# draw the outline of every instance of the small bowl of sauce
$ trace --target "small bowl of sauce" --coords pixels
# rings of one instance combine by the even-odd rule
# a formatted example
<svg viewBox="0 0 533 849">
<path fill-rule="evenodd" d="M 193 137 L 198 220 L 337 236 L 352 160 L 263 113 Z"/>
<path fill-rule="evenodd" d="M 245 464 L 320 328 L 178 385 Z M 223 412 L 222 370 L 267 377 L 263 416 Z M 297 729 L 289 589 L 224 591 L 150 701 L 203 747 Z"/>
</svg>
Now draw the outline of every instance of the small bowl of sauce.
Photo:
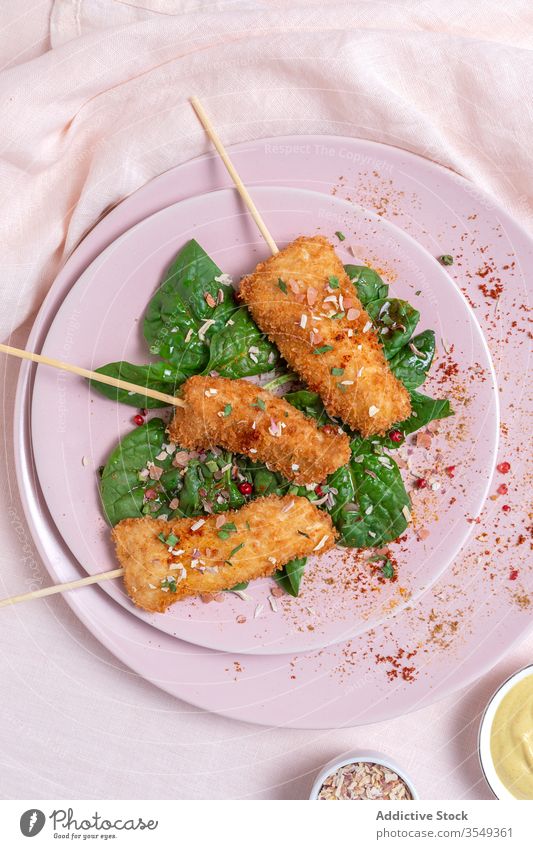
<svg viewBox="0 0 533 849">
<path fill-rule="evenodd" d="M 479 754 L 482 770 L 492 791 L 497 798 L 510 799 L 533 800 L 533 663 L 509 677 L 493 695 L 486 708 L 481 721 L 479 736 Z"/>
</svg>

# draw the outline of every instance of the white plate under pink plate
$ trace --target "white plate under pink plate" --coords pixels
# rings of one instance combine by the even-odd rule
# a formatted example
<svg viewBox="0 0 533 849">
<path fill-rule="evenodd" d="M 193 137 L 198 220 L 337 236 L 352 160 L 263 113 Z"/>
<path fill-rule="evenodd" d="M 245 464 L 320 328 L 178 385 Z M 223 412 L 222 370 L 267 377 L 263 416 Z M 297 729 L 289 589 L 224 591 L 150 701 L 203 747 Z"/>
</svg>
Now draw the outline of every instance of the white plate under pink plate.
<svg viewBox="0 0 533 849">
<path fill-rule="evenodd" d="M 345 640 L 377 624 L 421 594 L 453 560 L 473 529 L 464 518 L 479 514 L 491 479 L 497 447 L 498 409 L 495 380 L 488 350 L 476 319 L 461 292 L 434 257 L 400 229 L 378 215 L 341 199 L 302 189 L 263 186 L 252 192 L 278 244 L 286 244 L 300 234 L 322 233 L 334 241 L 344 262 L 370 263 L 391 281 L 391 294 L 411 301 L 421 313 L 420 329 L 435 328 L 439 350 L 427 391 L 438 397 L 450 394 L 456 415 L 444 422 L 430 449 L 413 447 L 405 477 L 409 489 L 430 464 L 438 470 L 431 477 L 438 490 L 427 489 L 413 514 L 414 522 L 401 541 L 390 546 L 399 579 L 393 582 L 380 580 L 375 568 L 354 551 L 342 548 L 309 562 L 300 598 L 270 599 L 271 579 L 251 583 L 246 604 L 237 595 L 227 594 L 223 603 L 204 604 L 197 598 L 179 602 L 164 614 L 147 614 L 132 606 L 120 582 L 106 583 L 103 589 L 132 613 L 164 632 L 199 645 L 221 650 L 271 654 L 309 651 Z M 235 190 L 227 189 L 184 200 L 145 219 L 114 241 L 77 280 L 54 317 L 42 353 L 90 368 L 121 359 L 140 363 L 149 359 L 141 330 L 144 310 L 171 259 L 188 240 L 195 237 L 222 269 L 238 279 L 268 253 Z M 122 435 L 131 430 L 134 410 L 101 397 L 77 377 L 42 368 L 37 371 L 33 396 L 32 427 L 34 454 L 42 491 L 59 532 L 80 564 L 91 574 L 114 567 L 114 556 L 99 497 L 96 471 Z M 444 470 L 451 465 L 462 467 L 461 482 L 447 476 Z M 333 235 L 340 229 L 347 237 L 342 243 Z M 419 539 L 422 527 L 429 536 Z"/>
</svg>

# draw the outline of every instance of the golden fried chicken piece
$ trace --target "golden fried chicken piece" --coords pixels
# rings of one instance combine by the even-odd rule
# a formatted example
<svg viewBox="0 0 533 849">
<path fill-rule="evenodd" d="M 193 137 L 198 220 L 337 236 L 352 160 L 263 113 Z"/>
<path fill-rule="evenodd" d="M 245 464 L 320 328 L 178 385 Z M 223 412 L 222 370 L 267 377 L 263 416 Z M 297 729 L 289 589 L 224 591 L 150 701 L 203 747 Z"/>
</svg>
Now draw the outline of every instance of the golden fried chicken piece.
<svg viewBox="0 0 533 849">
<path fill-rule="evenodd" d="M 247 305 L 260 328 L 277 346 L 285 359 L 313 390 L 319 393 L 329 414 L 338 417 L 364 436 L 383 434 L 395 423 L 409 417 L 411 409 L 409 395 L 404 385 L 391 372 L 369 316 L 361 305 L 355 290 L 331 244 L 322 236 L 298 238 L 286 248 L 258 265 L 253 274 L 244 278 L 238 296 Z"/>
<path fill-rule="evenodd" d="M 336 534 L 329 515 L 312 505 L 306 498 L 295 496 L 280 497 L 272 495 L 250 503 L 239 510 L 200 518 L 187 518 L 169 521 L 149 517 L 123 520 L 111 531 L 118 559 L 124 570 L 124 579 L 127 593 L 135 604 L 150 612 L 163 612 L 175 602 L 187 596 L 217 592 L 260 577 L 268 576 L 292 559 L 325 552 L 334 545 Z"/>
<path fill-rule="evenodd" d="M 193 376 L 186 381 L 182 388 L 182 396 L 186 403 L 185 408 L 177 408 L 168 429 L 171 440 L 188 449 L 206 449 L 212 446 L 219 446 L 265 463 L 271 468 L 279 471 L 288 479 L 302 485 L 324 481 L 329 474 L 348 462 L 350 455 L 349 438 L 336 427 L 319 428 L 316 423 L 287 402 L 247 381 L 199 376 Z"/>
</svg>

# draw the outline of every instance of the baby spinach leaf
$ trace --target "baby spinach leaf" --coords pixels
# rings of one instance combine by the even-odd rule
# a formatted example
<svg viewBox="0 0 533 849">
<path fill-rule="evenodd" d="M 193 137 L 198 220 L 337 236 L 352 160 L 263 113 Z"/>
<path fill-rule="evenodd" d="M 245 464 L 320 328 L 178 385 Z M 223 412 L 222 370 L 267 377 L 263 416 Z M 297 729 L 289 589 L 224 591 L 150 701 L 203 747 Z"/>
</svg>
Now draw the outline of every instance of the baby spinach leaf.
<svg viewBox="0 0 533 849">
<path fill-rule="evenodd" d="M 259 464 L 256 468 L 252 470 L 252 480 L 255 496 L 265 496 L 273 494 L 282 495 L 287 491 L 288 483 L 281 474 L 271 471 L 264 465 Z"/>
<path fill-rule="evenodd" d="M 208 451 L 204 459 L 200 460 L 193 459 L 189 462 L 185 473 L 182 478 L 182 487 L 179 493 L 180 509 L 185 516 L 193 516 L 207 513 L 206 506 L 215 514 L 230 509 L 237 509 L 245 503 L 246 499 L 239 491 L 231 473 L 234 462 L 233 456 L 229 451 L 218 455 Z"/>
<path fill-rule="evenodd" d="M 163 282 L 149 304 L 144 321 L 144 335 L 151 351 L 176 367 L 184 378 L 193 374 L 216 371 L 222 376 L 234 379 L 267 372 L 274 367 L 279 357 L 277 350 L 263 335 L 245 307 L 239 307 L 236 303 L 232 287 L 216 279 L 221 277 L 222 272 L 196 241 L 191 240 L 178 254 L 167 271 Z"/>
<path fill-rule="evenodd" d="M 99 367 L 96 372 L 121 379 L 135 384 L 167 394 L 174 395 L 177 389 L 186 377 L 168 363 L 160 362 L 144 365 L 136 365 L 123 361 L 119 361 Z M 139 408 L 151 409 L 164 407 L 165 403 L 141 394 L 119 389 L 93 380 L 89 382 L 92 387 L 108 398 Z"/>
<path fill-rule="evenodd" d="M 414 390 L 424 382 L 432 362 L 435 350 L 435 334 L 433 330 L 426 330 L 414 337 L 391 358 L 389 364 L 391 369 L 398 379 L 410 390 Z"/>
<path fill-rule="evenodd" d="M 323 424 L 332 421 L 326 411 L 321 398 L 317 393 L 309 390 L 297 390 L 297 391 L 286 393 L 283 397 L 285 400 L 309 417 L 314 419 Z"/>
<path fill-rule="evenodd" d="M 307 557 L 292 559 L 281 570 L 277 570 L 274 574 L 274 578 L 278 584 L 288 593 L 294 597 L 298 597 L 300 585 L 305 569 Z"/>
<path fill-rule="evenodd" d="M 190 240 L 178 254 L 168 269 L 162 283 L 149 303 L 144 320 L 144 335 L 152 353 L 173 364 L 186 375 L 202 372 L 209 360 L 209 341 L 213 334 L 222 329 L 235 310 L 235 305 L 232 287 L 215 280 L 223 273 L 195 240 Z M 209 306 L 206 297 L 214 302 L 216 306 Z"/>
<path fill-rule="evenodd" d="M 366 266 L 352 265 L 349 264 L 344 266 L 346 272 L 356 287 L 358 296 L 363 306 L 366 307 L 371 301 L 386 298 L 388 294 L 389 287 L 373 269 Z"/>
<path fill-rule="evenodd" d="M 221 375 L 228 378 L 235 379 L 253 375 L 266 373 L 274 368 L 279 359 L 277 349 L 262 334 L 245 307 L 241 307 L 235 311 L 222 329 L 212 334 L 210 341 L 209 361 L 203 372 L 217 371 Z"/>
<path fill-rule="evenodd" d="M 155 418 L 144 425 L 135 429 L 124 437 L 110 455 L 103 471 L 100 482 L 100 493 L 105 514 L 113 526 L 123 519 L 141 517 L 145 511 L 144 496 L 147 489 L 155 489 L 158 497 L 149 503 L 151 515 L 157 515 L 168 510 L 168 504 L 179 473 L 172 466 L 171 456 L 162 461 L 156 459 L 165 441 L 165 424 L 161 419 Z M 139 478 L 139 472 L 147 467 L 151 461 L 164 469 L 165 473 L 158 482 L 149 479 L 144 481 Z"/>
<path fill-rule="evenodd" d="M 365 306 L 377 329 L 387 359 L 391 359 L 410 339 L 419 320 L 420 316 L 419 312 L 406 301 L 395 298 L 384 298 L 372 301 Z"/>
<path fill-rule="evenodd" d="M 454 415 L 452 408 L 448 399 L 434 399 L 415 391 L 410 392 L 412 412 L 411 417 L 395 426 L 406 435 L 414 432 L 425 426 L 431 421 L 448 417 Z"/>
<path fill-rule="evenodd" d="M 334 523 L 340 534 L 339 543 L 348 547 L 365 548 L 383 545 L 395 539 L 405 531 L 408 522 L 402 509 L 410 506 L 410 501 L 404 486 L 400 471 L 393 459 L 387 455 L 375 454 L 366 447 L 363 453 L 353 454 L 349 463 L 328 477 L 328 485 L 337 490 L 334 506 L 330 511 Z"/>
</svg>

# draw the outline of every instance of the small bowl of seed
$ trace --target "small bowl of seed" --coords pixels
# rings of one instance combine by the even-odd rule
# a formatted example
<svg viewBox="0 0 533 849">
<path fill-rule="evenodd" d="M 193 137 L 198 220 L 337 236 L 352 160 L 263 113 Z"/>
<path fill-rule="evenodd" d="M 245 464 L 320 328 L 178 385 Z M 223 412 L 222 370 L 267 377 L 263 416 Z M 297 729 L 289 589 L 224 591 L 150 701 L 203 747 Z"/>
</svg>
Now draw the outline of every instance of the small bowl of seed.
<svg viewBox="0 0 533 849">
<path fill-rule="evenodd" d="M 374 800 L 407 801 L 419 799 L 418 793 L 409 777 L 388 757 L 374 751 L 356 751 L 342 757 L 333 759 L 324 766 L 316 778 L 310 796 L 310 800 Z"/>
</svg>

